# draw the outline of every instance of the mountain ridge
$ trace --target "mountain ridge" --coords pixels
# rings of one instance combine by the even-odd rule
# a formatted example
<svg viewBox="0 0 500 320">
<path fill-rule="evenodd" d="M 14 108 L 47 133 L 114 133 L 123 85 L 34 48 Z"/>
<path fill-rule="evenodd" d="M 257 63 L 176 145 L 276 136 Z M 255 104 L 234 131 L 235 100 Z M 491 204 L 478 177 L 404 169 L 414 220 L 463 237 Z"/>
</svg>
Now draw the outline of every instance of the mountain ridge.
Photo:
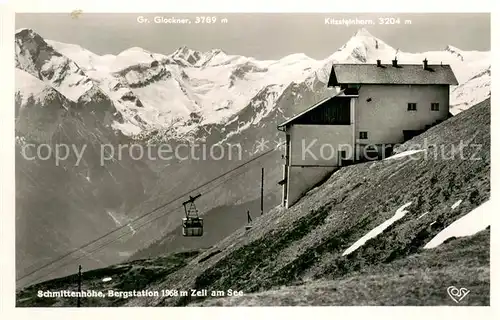
<svg viewBox="0 0 500 320">
<path fill-rule="evenodd" d="M 401 63 L 420 63 L 425 57 L 432 63 L 451 62 L 460 84 L 451 94 L 452 105 L 457 99 L 458 111 L 464 110 L 466 105 L 472 105 L 478 101 L 470 98 L 470 89 L 466 82 L 491 66 L 486 62 L 489 52 L 464 51 L 450 45 L 446 46 L 444 52 L 434 51 L 412 54 L 403 52 L 390 46 L 369 32 L 365 28 L 361 28 L 339 49 L 323 60 L 315 60 L 302 53 L 291 54 L 277 60 L 266 60 L 260 61 L 253 58 L 237 55 L 228 55 L 221 49 L 214 49 L 204 52 L 199 51 L 183 46 L 168 54 L 160 54 L 136 47 L 129 48 L 116 55 L 97 55 L 79 46 L 44 39 L 31 29 L 20 29 L 16 34 L 16 38 L 26 38 L 26 34 L 46 43 L 81 68 L 87 81 L 101 88 L 116 105 L 124 120 L 124 124 L 115 124 L 115 128 L 130 136 L 171 126 L 179 137 L 192 136 L 203 126 L 226 122 L 231 117 L 237 114 L 259 92 L 267 86 L 287 86 L 293 82 L 311 82 L 314 77 L 325 83 L 332 63 L 374 63 L 377 58 L 390 62 L 396 55 Z M 119 90 L 109 89 L 115 87 L 114 83 L 120 83 L 123 90 L 128 87 L 139 102 L 121 100 Z M 481 84 L 470 83 L 472 87 L 477 86 L 486 87 L 480 92 L 484 99 L 489 95 L 489 77 L 482 79 Z M 198 123 L 190 122 L 191 112 L 196 112 L 201 119 Z M 246 88 L 245 84 L 255 83 L 255 88 Z M 159 106 L 170 102 L 170 106 L 166 109 Z M 19 65 L 24 71 L 32 66 Z M 269 100 L 270 109 L 275 100 Z M 140 104 L 144 108 L 139 108 L 134 104 Z M 78 81 L 74 86 L 79 87 Z"/>
</svg>

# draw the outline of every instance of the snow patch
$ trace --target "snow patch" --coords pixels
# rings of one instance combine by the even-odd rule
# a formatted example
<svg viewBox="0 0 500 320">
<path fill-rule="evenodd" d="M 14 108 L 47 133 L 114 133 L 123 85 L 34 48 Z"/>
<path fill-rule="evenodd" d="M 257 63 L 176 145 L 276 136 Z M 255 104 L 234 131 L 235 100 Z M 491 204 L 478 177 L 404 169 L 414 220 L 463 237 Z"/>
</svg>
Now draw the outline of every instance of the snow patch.
<svg viewBox="0 0 500 320">
<path fill-rule="evenodd" d="M 434 248 L 440 245 L 448 239 L 452 237 L 464 237 L 473 235 L 485 229 L 490 225 L 493 218 L 493 206 L 490 200 L 487 201 L 479 206 L 466 215 L 455 221 L 439 233 L 423 247 L 426 249 Z"/>
<path fill-rule="evenodd" d="M 119 254 L 118 255 L 121 257 L 128 257 L 132 256 L 132 252 L 121 251 L 117 253 Z"/>
<path fill-rule="evenodd" d="M 420 150 L 411 150 L 405 151 L 389 157 L 388 157 L 383 160 L 394 159 L 405 157 L 414 154 L 422 152 L 426 152 L 426 150 L 422 149 Z"/>
<path fill-rule="evenodd" d="M 456 209 L 460 204 L 461 204 L 462 200 L 458 200 L 458 201 L 454 203 L 451 207 L 452 210 Z"/>
<path fill-rule="evenodd" d="M 382 233 L 382 232 L 396 221 L 404 217 L 409 211 L 403 210 L 412 204 L 412 202 L 408 202 L 397 209 L 395 215 L 381 224 L 370 231 L 357 241 L 341 255 L 344 256 L 349 254 L 356 250 L 364 244 L 369 240 L 373 238 Z"/>
<path fill-rule="evenodd" d="M 27 103 L 29 98 L 33 98 L 37 102 L 44 102 L 45 98 L 50 91 L 54 91 L 53 89 L 41 80 L 26 72 L 17 68 L 15 70 L 15 74 L 16 92 L 20 93 L 22 99 L 21 104 L 23 105 Z"/>
<path fill-rule="evenodd" d="M 132 123 L 120 123 L 116 121 L 115 120 L 112 124 L 112 128 L 115 130 L 119 130 L 120 131 L 125 135 L 130 136 L 137 135 L 142 132 L 142 128 Z"/>
<path fill-rule="evenodd" d="M 112 219 L 115 223 L 117 227 L 122 227 L 123 225 L 123 223 L 115 216 L 118 213 L 107 210 L 107 213 Z M 132 233 L 133 236 L 136 232 L 136 231 L 130 223 L 129 223 L 126 225 Z M 131 221 L 126 216 L 125 219 Z M 111 176 L 111 171 L 110 174 Z"/>
<path fill-rule="evenodd" d="M 430 212 L 425 212 L 425 213 L 418 217 L 417 220 L 421 219 L 423 217 L 429 213 Z"/>
<path fill-rule="evenodd" d="M 111 211 L 107 210 L 107 214 L 111 217 L 117 227 L 118 227 L 122 226 L 121 222 L 115 217 Z"/>
<path fill-rule="evenodd" d="M 126 225 L 128 226 L 128 228 L 132 231 L 132 235 L 133 235 L 137 232 L 136 231 L 130 223 Z"/>
</svg>

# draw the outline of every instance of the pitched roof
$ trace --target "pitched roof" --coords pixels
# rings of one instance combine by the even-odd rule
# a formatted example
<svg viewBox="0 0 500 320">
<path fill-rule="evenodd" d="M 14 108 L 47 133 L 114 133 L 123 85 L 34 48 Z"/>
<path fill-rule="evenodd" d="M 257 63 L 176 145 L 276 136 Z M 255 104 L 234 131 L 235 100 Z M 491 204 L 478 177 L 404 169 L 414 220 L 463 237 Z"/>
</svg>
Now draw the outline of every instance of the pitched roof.
<svg viewBox="0 0 500 320">
<path fill-rule="evenodd" d="M 448 65 L 428 65 L 428 69 L 424 69 L 422 64 L 401 64 L 395 67 L 390 64 L 382 64 L 380 67 L 375 64 L 334 64 L 331 71 L 328 86 L 337 86 L 341 84 L 429 84 L 452 85 L 458 85 L 458 82 L 450 66 Z"/>
<path fill-rule="evenodd" d="M 279 128 L 287 125 L 309 112 L 324 104 L 326 102 L 332 99 L 337 98 L 347 98 L 356 97 L 352 95 L 346 95 L 344 94 L 344 90 L 343 90 L 339 92 L 334 96 L 328 97 L 324 99 L 321 100 L 315 104 L 282 123 L 277 126 Z"/>
</svg>

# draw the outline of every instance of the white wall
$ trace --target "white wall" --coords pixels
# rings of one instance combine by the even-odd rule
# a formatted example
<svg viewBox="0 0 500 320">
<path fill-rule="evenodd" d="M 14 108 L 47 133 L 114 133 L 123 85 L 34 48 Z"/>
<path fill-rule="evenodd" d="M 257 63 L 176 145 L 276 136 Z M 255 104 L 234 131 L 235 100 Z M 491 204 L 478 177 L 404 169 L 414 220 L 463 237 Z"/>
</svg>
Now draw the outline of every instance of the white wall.
<svg viewBox="0 0 500 320">
<path fill-rule="evenodd" d="M 343 145 L 349 158 L 353 158 L 353 145 L 354 141 L 352 125 L 294 125 L 287 131 L 290 136 L 290 153 L 289 166 L 284 167 L 285 173 L 287 177 L 283 192 L 286 193 L 286 206 L 289 207 L 295 203 L 302 196 L 315 185 L 324 179 L 334 171 L 339 166 L 338 157 L 340 149 L 339 146 Z"/>
<path fill-rule="evenodd" d="M 288 208 L 296 202 L 308 191 L 318 183 L 330 175 L 335 169 L 331 167 L 288 167 L 287 195 L 286 209 Z"/>
<path fill-rule="evenodd" d="M 290 139 L 290 160 L 289 164 L 293 166 L 306 166 L 310 165 L 319 166 L 338 166 L 338 157 L 339 145 L 343 145 L 348 149 L 352 150 L 353 142 L 353 127 L 349 125 L 294 125 L 289 129 Z M 347 155 L 349 156 L 349 150 L 347 150 Z"/>
<path fill-rule="evenodd" d="M 359 96 L 356 102 L 356 138 L 358 143 L 376 144 L 393 143 L 399 143 L 403 141 L 403 130 L 418 130 L 423 129 L 437 120 L 443 120 L 447 118 L 449 110 L 449 86 L 423 85 L 362 85 L 359 90 Z M 417 111 L 407 111 L 407 104 L 411 102 L 417 103 Z M 431 111 L 431 103 L 438 102 L 440 105 L 440 111 Z M 359 139 L 359 131 L 368 131 L 368 139 Z M 370 102 L 365 101 L 369 98 L 371 98 Z"/>
</svg>

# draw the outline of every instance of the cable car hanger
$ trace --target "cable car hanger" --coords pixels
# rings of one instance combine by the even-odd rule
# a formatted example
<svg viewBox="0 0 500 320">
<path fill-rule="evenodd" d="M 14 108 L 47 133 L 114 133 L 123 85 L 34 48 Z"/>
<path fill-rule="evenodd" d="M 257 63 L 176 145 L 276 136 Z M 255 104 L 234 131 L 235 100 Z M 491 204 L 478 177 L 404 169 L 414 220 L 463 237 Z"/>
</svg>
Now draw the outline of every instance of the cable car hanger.
<svg viewBox="0 0 500 320">
<path fill-rule="evenodd" d="M 199 217 L 197 208 L 196 207 L 194 201 L 199 198 L 202 194 L 199 194 L 195 196 L 190 196 L 189 200 L 183 202 L 186 217 L 182 219 L 183 231 L 183 236 L 190 237 L 198 237 L 203 235 L 203 218 Z"/>
</svg>

